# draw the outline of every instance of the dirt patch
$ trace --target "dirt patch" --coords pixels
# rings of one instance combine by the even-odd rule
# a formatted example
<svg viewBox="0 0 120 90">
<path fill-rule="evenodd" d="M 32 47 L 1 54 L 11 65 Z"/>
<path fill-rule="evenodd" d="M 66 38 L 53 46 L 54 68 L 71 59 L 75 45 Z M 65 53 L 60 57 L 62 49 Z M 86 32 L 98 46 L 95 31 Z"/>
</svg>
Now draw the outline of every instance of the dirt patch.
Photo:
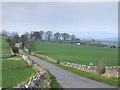
<svg viewBox="0 0 120 90">
<path fill-rule="evenodd" d="M 25 66 L 23 67 L 12 67 L 0 68 L 0 70 L 11 70 L 22 69 L 27 68 L 31 68 L 33 66 Z"/>
<path fill-rule="evenodd" d="M 8 58 L 11 60 L 20 60 L 20 58 L 14 58 L 16 57 L 12 58 Z"/>
</svg>

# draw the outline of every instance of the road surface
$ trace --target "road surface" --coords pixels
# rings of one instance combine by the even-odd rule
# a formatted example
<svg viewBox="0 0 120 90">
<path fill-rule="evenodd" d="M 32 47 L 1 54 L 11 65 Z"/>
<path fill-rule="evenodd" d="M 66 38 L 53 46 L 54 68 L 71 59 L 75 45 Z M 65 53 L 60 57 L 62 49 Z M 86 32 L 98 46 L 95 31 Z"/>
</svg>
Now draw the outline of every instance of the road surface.
<svg viewBox="0 0 120 90">
<path fill-rule="evenodd" d="M 72 73 L 68 71 L 54 65 L 49 63 L 34 56 L 29 55 L 25 53 L 21 50 L 20 49 L 20 53 L 21 53 L 27 56 L 32 60 L 43 67 L 50 71 L 56 78 L 57 82 L 64 88 L 117 88 L 117 87 L 103 83 L 93 80 L 80 76 Z"/>
</svg>

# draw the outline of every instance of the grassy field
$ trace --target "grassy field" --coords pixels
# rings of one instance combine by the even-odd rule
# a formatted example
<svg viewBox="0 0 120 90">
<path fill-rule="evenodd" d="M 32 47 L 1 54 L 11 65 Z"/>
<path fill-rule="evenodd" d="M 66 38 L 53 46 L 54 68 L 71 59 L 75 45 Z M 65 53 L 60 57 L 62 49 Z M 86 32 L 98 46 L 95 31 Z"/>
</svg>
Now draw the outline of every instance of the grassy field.
<svg viewBox="0 0 120 90">
<path fill-rule="evenodd" d="M 35 44 L 33 52 L 40 54 L 46 55 L 57 60 L 64 61 L 68 62 L 81 64 L 88 65 L 89 65 L 91 61 L 92 61 L 94 65 L 98 65 L 99 61 L 103 58 L 105 59 L 106 66 L 118 66 L 118 50 L 117 48 L 113 49 L 115 48 L 106 48 L 94 46 L 82 46 L 67 44 L 52 43 L 44 42 L 35 42 Z"/>
<path fill-rule="evenodd" d="M 0 47 L 3 47 L 1 48 L 0 49 L 0 55 L 11 54 L 9 45 L 6 41 L 6 37 L 0 37 L 0 42 L 3 42 L 1 43 L 0 43 Z"/>
<path fill-rule="evenodd" d="M 31 68 L 16 69 L 10 70 L 11 69 L 6 70 L 2 70 L 2 87 L 6 88 L 10 88 L 17 85 L 17 84 L 23 82 L 21 81 L 26 82 L 27 82 L 27 80 L 31 77 L 29 76 L 35 75 L 36 71 L 31 67 Z M 18 57 L 10 58 L 6 58 L 2 59 L 2 68 L 17 67 L 21 67 L 28 66 L 27 62 L 22 59 L 21 56 L 16 56 Z"/>
<path fill-rule="evenodd" d="M 35 75 L 36 72 L 32 67 L 30 68 L 14 69 L 10 70 L 12 69 L 8 69 L 10 68 L 21 67 L 28 66 L 27 62 L 23 60 L 21 56 L 17 56 L 17 57 L 8 58 L 4 58 L 0 59 L 0 87 L 9 88 L 10 88 L 17 85 L 17 84 L 23 82 L 21 81 L 26 82 L 27 82 L 27 80 L 31 77 L 29 76 Z M 3 52 L 1 53 L 0 54 L 4 55 L 5 54 L 11 54 L 9 45 L 8 44 L 6 41 L 6 37 L 2 37 L 1 39 L 0 37 L 0 41 L 2 41 L 2 44 L 0 44 L 0 47 L 2 47 L 2 49 L 0 49 L 0 52 Z M 6 70 L 2 68 L 4 68 L 9 68 Z"/>
</svg>

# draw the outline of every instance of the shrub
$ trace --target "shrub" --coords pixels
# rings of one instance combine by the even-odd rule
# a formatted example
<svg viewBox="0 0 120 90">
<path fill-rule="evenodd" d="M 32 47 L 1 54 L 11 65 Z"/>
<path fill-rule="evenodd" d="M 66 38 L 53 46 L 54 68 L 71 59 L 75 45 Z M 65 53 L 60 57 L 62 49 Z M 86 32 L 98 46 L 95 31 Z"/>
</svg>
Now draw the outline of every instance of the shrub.
<svg viewBox="0 0 120 90">
<path fill-rule="evenodd" d="M 9 43 L 13 42 L 13 40 L 12 39 L 8 37 L 7 39 L 6 37 L 6 41 Z"/>
<path fill-rule="evenodd" d="M 12 51 L 15 53 L 18 53 L 19 51 L 17 47 L 12 47 Z"/>
<path fill-rule="evenodd" d="M 98 65 L 98 69 L 97 70 L 99 74 L 101 74 L 105 73 L 105 59 L 103 57 L 101 60 L 100 58 Z"/>
<path fill-rule="evenodd" d="M 12 42 L 8 45 L 12 48 L 13 47 L 15 47 L 15 43 L 13 42 Z"/>
</svg>

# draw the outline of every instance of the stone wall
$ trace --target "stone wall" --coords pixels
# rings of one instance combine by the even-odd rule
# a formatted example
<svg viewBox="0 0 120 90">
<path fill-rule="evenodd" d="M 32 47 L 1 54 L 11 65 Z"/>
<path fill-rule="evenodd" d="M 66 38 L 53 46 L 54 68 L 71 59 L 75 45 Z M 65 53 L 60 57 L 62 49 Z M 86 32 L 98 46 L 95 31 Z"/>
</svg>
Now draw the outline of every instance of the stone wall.
<svg viewBox="0 0 120 90">
<path fill-rule="evenodd" d="M 38 65 L 34 62 L 27 56 L 23 55 L 21 55 L 26 62 L 30 65 L 33 65 L 33 69 L 38 70 L 36 71 L 40 71 L 39 72 L 37 75 L 33 76 L 30 78 L 28 83 L 26 83 L 22 82 L 15 87 L 12 88 L 50 88 L 50 84 L 51 82 L 50 77 L 45 69 Z"/>
<path fill-rule="evenodd" d="M 26 83 L 22 82 L 15 87 L 13 88 L 50 88 L 50 85 L 51 81 L 49 75 L 46 73 L 40 73 L 30 78 L 28 83 L 24 84 Z"/>
<path fill-rule="evenodd" d="M 0 58 L 8 58 L 13 57 L 18 55 L 15 53 L 14 54 L 11 48 L 10 47 L 11 54 L 5 55 L 0 55 Z"/>
<path fill-rule="evenodd" d="M 36 54 L 38 53 L 31 52 L 31 54 L 35 55 L 48 60 L 62 65 L 70 67 L 75 68 L 79 70 L 86 71 L 84 72 L 98 73 L 99 75 L 99 67 L 97 66 L 91 66 L 83 65 L 72 63 L 66 62 L 62 62 L 57 60 L 44 55 Z M 111 66 L 103 68 L 105 69 L 105 72 L 102 74 L 101 75 L 109 77 L 119 77 L 120 75 L 120 66 Z M 26 48 L 24 49 L 27 51 L 28 51 Z"/>
</svg>

